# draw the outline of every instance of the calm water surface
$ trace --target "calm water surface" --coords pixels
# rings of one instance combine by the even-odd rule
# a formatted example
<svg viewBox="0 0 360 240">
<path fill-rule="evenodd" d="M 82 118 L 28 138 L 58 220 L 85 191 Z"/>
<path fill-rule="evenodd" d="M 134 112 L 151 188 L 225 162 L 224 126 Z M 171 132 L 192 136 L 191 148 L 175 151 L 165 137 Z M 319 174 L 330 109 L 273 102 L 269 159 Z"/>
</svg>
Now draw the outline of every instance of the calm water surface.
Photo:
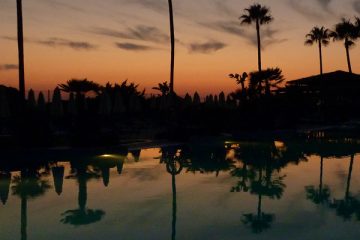
<svg viewBox="0 0 360 240">
<path fill-rule="evenodd" d="M 32 165 L 30 160 L 8 159 L 9 161 L 0 160 L 0 192 L 2 204 L 0 203 L 0 240 L 83 239 L 259 239 L 359 239 L 360 231 L 360 147 L 357 141 L 344 140 L 323 140 L 248 142 L 196 141 L 180 146 L 171 146 L 148 148 L 131 148 L 125 151 L 100 152 L 95 154 L 77 153 L 59 154 L 52 152 Z"/>
</svg>

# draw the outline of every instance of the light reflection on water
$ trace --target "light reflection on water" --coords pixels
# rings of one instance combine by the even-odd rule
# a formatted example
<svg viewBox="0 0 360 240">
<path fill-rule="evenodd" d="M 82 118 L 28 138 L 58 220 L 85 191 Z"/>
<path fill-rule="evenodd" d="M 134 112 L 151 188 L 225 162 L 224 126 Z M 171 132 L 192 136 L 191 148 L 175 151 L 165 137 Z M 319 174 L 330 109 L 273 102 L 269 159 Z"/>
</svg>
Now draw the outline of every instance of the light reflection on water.
<svg viewBox="0 0 360 240">
<path fill-rule="evenodd" d="M 40 159 L 35 165 L 26 160 L 18 164 L 19 159 L 0 163 L 0 198 L 3 203 L 0 207 L 0 237 L 4 239 L 181 239 L 357 239 L 360 232 L 360 169 L 359 158 L 360 146 L 352 141 L 330 140 L 303 140 L 305 141 L 232 142 L 216 141 L 207 143 L 194 142 L 180 146 L 144 149 L 131 149 L 124 151 L 103 152 L 89 155 L 69 152 L 62 161 L 57 154 L 44 160 Z"/>
</svg>

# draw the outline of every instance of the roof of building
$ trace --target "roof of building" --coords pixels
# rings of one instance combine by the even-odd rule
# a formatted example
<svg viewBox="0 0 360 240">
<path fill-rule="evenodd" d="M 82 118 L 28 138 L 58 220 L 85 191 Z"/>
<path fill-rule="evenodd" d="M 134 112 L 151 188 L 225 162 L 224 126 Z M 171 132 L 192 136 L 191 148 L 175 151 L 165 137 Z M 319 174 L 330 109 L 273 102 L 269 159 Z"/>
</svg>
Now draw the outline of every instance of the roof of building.
<svg viewBox="0 0 360 240">
<path fill-rule="evenodd" d="M 322 75 L 316 75 L 296 80 L 290 81 L 287 82 L 287 86 L 290 87 L 319 87 L 325 83 L 327 87 L 344 86 L 359 86 L 360 88 L 360 75 L 343 71 L 336 71 L 334 72 L 326 73 L 321 76 Z"/>
</svg>

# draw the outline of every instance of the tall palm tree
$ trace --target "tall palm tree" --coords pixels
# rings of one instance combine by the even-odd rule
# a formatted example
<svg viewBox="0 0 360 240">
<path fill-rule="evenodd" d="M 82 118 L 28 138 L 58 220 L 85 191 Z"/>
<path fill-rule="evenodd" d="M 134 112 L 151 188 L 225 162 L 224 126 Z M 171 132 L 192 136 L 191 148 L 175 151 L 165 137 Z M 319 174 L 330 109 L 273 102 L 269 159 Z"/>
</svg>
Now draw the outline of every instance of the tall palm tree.
<svg viewBox="0 0 360 240">
<path fill-rule="evenodd" d="M 25 85 L 24 66 L 24 60 L 23 33 L 23 25 L 22 6 L 22 0 L 17 0 L 17 24 L 18 44 L 18 51 L 19 71 L 19 86 L 20 96 L 24 101 L 25 97 Z"/>
<path fill-rule="evenodd" d="M 351 63 L 350 58 L 350 53 L 349 51 L 350 47 L 354 46 L 356 42 L 353 42 L 357 39 L 358 35 L 357 33 L 356 26 L 348 19 L 342 18 L 341 22 L 335 25 L 335 29 L 330 35 L 333 39 L 335 41 L 344 41 L 344 43 L 346 51 L 347 61 L 349 72 L 352 73 Z"/>
<path fill-rule="evenodd" d="M 172 0 L 168 0 L 169 12 L 170 26 L 171 44 L 171 61 L 170 80 L 170 92 L 171 94 L 174 93 L 174 74 L 175 56 L 175 39 L 174 22 L 173 9 Z"/>
<path fill-rule="evenodd" d="M 323 70 L 322 51 L 322 46 L 326 46 L 329 44 L 330 34 L 330 30 L 324 27 L 318 27 L 316 26 L 311 30 L 309 34 L 306 35 L 306 38 L 305 45 L 312 45 L 316 43 L 318 44 L 320 61 L 320 74 L 323 75 Z"/>
<path fill-rule="evenodd" d="M 258 55 L 258 70 L 260 71 L 262 70 L 261 63 L 261 45 L 260 26 L 262 25 L 271 23 L 273 20 L 273 18 L 270 13 L 270 9 L 267 7 L 263 6 L 259 4 L 254 4 L 244 10 L 246 13 L 242 15 L 239 19 L 241 20 L 241 24 L 245 24 L 249 25 L 255 23 L 256 27 L 257 35 Z"/>
</svg>

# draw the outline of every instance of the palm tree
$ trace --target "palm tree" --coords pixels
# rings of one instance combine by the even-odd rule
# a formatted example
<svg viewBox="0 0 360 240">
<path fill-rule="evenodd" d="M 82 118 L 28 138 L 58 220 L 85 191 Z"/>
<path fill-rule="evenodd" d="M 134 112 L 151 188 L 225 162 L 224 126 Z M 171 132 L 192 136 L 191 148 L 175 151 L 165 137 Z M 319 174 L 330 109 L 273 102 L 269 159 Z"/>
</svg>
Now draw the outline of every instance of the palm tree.
<svg viewBox="0 0 360 240">
<path fill-rule="evenodd" d="M 242 75 L 241 75 L 237 73 L 233 74 L 229 74 L 229 77 L 235 79 L 237 83 L 237 84 L 241 85 L 242 90 L 240 90 L 244 93 L 246 89 L 245 88 L 245 82 L 248 77 L 248 74 L 245 72 L 244 71 Z"/>
<path fill-rule="evenodd" d="M 25 85 L 24 66 L 24 46 L 23 41 L 24 43 L 23 36 L 23 25 L 22 6 L 22 0 L 17 0 L 17 24 L 18 44 L 18 51 L 19 71 L 19 86 L 20 96 L 23 101 L 25 98 Z"/>
<path fill-rule="evenodd" d="M 68 224 L 76 226 L 87 225 L 97 222 L 101 220 L 105 214 L 104 210 L 96 209 L 89 209 L 86 207 L 87 199 L 87 181 L 93 178 L 97 179 L 101 177 L 100 176 L 97 171 L 89 168 L 86 163 L 78 163 L 70 162 L 72 168 L 71 173 L 66 179 L 77 179 L 79 189 L 78 194 L 78 209 L 68 210 L 63 213 L 61 221 L 64 224 Z"/>
<path fill-rule="evenodd" d="M 360 201 L 356 198 L 350 192 L 350 188 L 353 169 L 355 155 L 351 154 L 350 162 L 349 167 L 346 185 L 345 196 L 343 199 L 334 199 L 333 203 L 329 206 L 335 209 L 338 216 L 343 217 L 344 220 L 350 220 L 353 216 L 354 214 L 358 214 L 360 211 Z"/>
<path fill-rule="evenodd" d="M 47 180 L 42 179 L 42 174 L 38 170 L 30 168 L 32 169 L 22 169 L 19 176 L 15 176 L 13 182 L 12 190 L 14 195 L 19 196 L 21 200 L 21 240 L 27 240 L 27 205 L 28 199 L 34 199 L 38 197 L 43 196 L 51 187 Z"/>
<path fill-rule="evenodd" d="M 159 83 L 157 87 L 154 87 L 151 89 L 156 90 L 161 92 L 161 96 L 165 96 L 169 94 L 170 90 L 170 86 L 169 86 L 167 81 L 163 82 L 165 83 Z"/>
<path fill-rule="evenodd" d="M 260 26 L 262 25 L 271 23 L 273 20 L 273 18 L 270 13 L 270 9 L 267 7 L 263 6 L 259 4 L 254 4 L 244 10 L 247 14 L 243 14 L 239 19 L 241 20 L 241 24 L 247 24 L 249 25 L 255 23 L 256 25 L 257 36 L 258 54 L 258 70 L 260 71 L 262 70 L 261 63 L 261 45 Z"/>
<path fill-rule="evenodd" d="M 319 188 L 317 189 L 313 186 L 306 186 L 305 189 L 307 193 L 307 198 L 316 204 L 328 204 L 330 196 L 330 190 L 328 186 L 326 184 L 324 187 L 323 182 L 323 172 L 324 162 L 324 158 L 325 157 L 321 156 L 320 167 L 320 173 Z"/>
<path fill-rule="evenodd" d="M 171 94 L 174 93 L 174 74 L 175 56 L 175 38 L 174 25 L 173 8 L 172 4 L 172 0 L 168 0 L 169 10 L 170 26 L 171 44 L 171 62 L 170 81 L 170 92 Z"/>
<path fill-rule="evenodd" d="M 250 72 L 250 79 L 249 88 L 254 91 L 260 94 L 261 95 L 265 89 L 265 94 L 269 96 L 271 92 L 271 88 L 278 88 L 278 85 L 284 81 L 284 77 L 282 74 L 282 70 L 279 68 L 268 68 L 268 69 L 261 71 Z"/>
<path fill-rule="evenodd" d="M 311 30 L 309 34 L 306 35 L 306 38 L 305 45 L 312 45 L 316 43 L 317 43 L 319 48 L 320 66 L 320 73 L 321 75 L 323 74 L 323 70 L 322 51 L 322 46 L 327 46 L 329 43 L 330 34 L 330 30 L 324 27 L 318 27 L 316 26 Z"/>
<path fill-rule="evenodd" d="M 350 59 L 350 55 L 349 51 L 350 47 L 354 46 L 355 44 L 354 40 L 356 40 L 358 36 L 357 32 L 356 27 L 349 19 L 342 18 L 341 22 L 335 25 L 335 29 L 330 35 L 333 39 L 335 41 L 344 41 L 344 43 L 346 51 L 347 61 L 349 72 L 352 73 L 351 63 Z"/>
<path fill-rule="evenodd" d="M 58 86 L 62 92 L 63 91 L 69 93 L 75 93 L 78 95 L 76 96 L 84 95 L 87 93 L 92 91 L 98 94 L 100 90 L 101 86 L 98 84 L 92 81 L 90 81 L 86 79 L 79 80 L 77 79 L 72 79 L 63 84 L 59 84 Z"/>
</svg>

